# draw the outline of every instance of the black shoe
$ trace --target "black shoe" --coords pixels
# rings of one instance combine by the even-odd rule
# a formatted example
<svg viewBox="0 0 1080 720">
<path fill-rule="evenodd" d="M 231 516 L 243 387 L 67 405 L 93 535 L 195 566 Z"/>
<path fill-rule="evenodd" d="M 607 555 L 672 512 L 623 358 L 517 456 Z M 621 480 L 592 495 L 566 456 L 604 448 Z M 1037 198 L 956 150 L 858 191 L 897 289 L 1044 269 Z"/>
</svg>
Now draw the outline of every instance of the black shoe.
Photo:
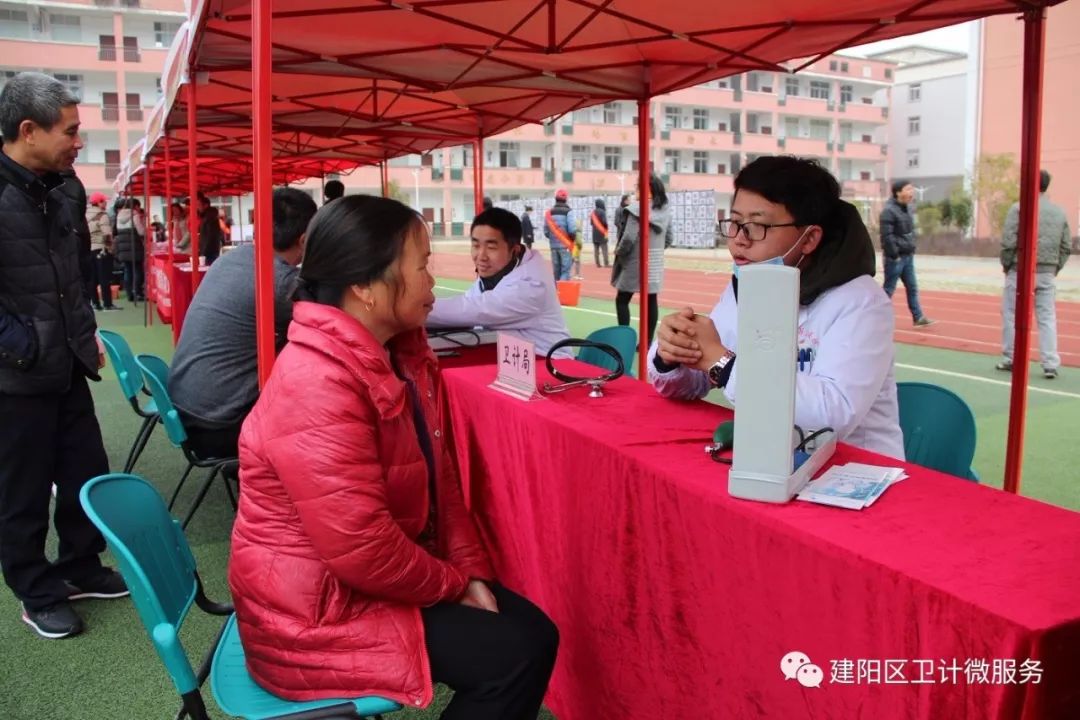
<svg viewBox="0 0 1080 720">
<path fill-rule="evenodd" d="M 1043 374 L 1045 379 L 1056 379 L 1058 376 L 1058 370 L 1054 368 L 1043 368 Z"/>
<path fill-rule="evenodd" d="M 93 304 L 93 309 L 96 311 L 100 311 L 103 309 L 102 305 L 98 304 Z"/>
<path fill-rule="evenodd" d="M 130 594 L 121 575 L 113 569 L 103 568 L 101 572 L 89 579 L 77 583 L 67 582 L 73 591 L 68 595 L 68 600 L 75 600 L 89 598 L 111 599 L 124 597 Z"/>
<path fill-rule="evenodd" d="M 67 601 L 60 601 L 44 608 L 33 610 L 23 607 L 22 620 L 32 628 L 40 636 L 49 639 L 58 639 L 77 635 L 83 631 L 83 622 Z"/>
<path fill-rule="evenodd" d="M 927 318 L 926 316 L 922 316 L 914 321 L 914 327 L 918 328 L 922 327 L 926 327 L 932 325 L 937 321 Z"/>
</svg>

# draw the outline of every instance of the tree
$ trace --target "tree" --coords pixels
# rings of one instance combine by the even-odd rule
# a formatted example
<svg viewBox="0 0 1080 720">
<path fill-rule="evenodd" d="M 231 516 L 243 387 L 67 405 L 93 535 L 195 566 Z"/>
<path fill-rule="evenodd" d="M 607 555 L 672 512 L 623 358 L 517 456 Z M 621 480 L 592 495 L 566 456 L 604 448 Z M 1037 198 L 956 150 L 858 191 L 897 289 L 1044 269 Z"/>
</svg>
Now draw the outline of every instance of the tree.
<svg viewBox="0 0 1080 720">
<path fill-rule="evenodd" d="M 941 223 L 943 227 L 947 228 L 953 224 L 951 199 L 947 197 L 937 204 L 937 207 L 940 213 Z"/>
<path fill-rule="evenodd" d="M 388 183 L 388 190 L 387 197 L 397 200 L 402 203 L 408 205 L 410 204 L 410 198 L 407 192 L 404 191 L 396 180 L 390 179 Z"/>
<path fill-rule="evenodd" d="M 941 212 L 938 206 L 932 204 L 928 204 L 917 208 L 916 213 L 920 234 L 925 235 L 932 235 L 940 229 L 941 225 Z"/>
<path fill-rule="evenodd" d="M 1010 206 L 1019 199 L 1019 169 L 1012 153 L 982 155 L 977 162 L 971 180 L 972 191 L 990 225 L 993 236 L 999 236 L 1003 229 L 1006 215 Z"/>
<path fill-rule="evenodd" d="M 970 195 L 961 187 L 957 187 L 953 191 L 950 197 L 951 218 L 953 224 L 962 234 L 966 233 L 971 224 L 972 218 L 972 200 Z"/>
</svg>

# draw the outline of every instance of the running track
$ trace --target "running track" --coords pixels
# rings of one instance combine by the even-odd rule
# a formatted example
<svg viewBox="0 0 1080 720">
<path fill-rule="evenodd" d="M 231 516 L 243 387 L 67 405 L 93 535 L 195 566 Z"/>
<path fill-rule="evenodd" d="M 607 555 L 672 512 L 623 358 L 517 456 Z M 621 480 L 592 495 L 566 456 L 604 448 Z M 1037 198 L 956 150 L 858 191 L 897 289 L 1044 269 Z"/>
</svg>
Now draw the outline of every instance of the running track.
<svg viewBox="0 0 1080 720">
<path fill-rule="evenodd" d="M 926 314 L 937 321 L 933 326 L 914 330 L 901 285 L 893 297 L 896 326 L 895 338 L 897 342 L 992 355 L 1000 354 L 1001 330 L 1000 296 L 970 293 L 920 290 L 920 299 Z M 667 269 L 660 299 L 661 306 L 673 307 L 689 305 L 700 311 L 707 311 L 714 305 L 729 280 L 725 274 L 709 274 L 703 271 Z M 1058 301 L 1057 306 L 1058 349 L 1064 366 L 1080 367 L 1080 303 Z M 475 275 L 469 256 L 461 253 L 438 252 L 434 260 L 436 276 L 472 281 Z M 582 292 L 583 296 L 614 301 L 615 291 L 609 284 L 610 270 L 597 268 L 590 263 L 583 263 L 584 278 Z M 1031 361 L 1038 361 L 1038 334 L 1034 329 L 1031 336 Z M 632 311 L 637 309 L 636 296 Z"/>
</svg>

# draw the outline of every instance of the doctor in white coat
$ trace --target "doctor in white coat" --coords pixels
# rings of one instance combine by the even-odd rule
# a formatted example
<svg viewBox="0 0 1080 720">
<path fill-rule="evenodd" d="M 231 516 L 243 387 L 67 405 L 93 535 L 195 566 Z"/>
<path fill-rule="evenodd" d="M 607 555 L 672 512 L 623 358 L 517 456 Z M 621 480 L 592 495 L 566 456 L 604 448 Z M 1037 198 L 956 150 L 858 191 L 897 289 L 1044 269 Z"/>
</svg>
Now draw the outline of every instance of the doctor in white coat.
<svg viewBox="0 0 1080 720">
<path fill-rule="evenodd" d="M 841 441 L 898 459 L 904 458 L 894 375 L 894 318 L 890 301 L 873 279 L 875 263 L 873 244 L 856 208 L 841 200 L 837 180 L 814 161 L 788 157 L 762 157 L 746 166 L 736 179 L 731 218 L 720 223 L 735 264 L 735 277 L 709 315 L 698 315 L 690 307 L 663 318 L 650 354 L 648 376 L 661 396 L 686 399 L 699 398 L 718 387 L 737 408 L 737 307 L 738 269 L 752 263 L 784 264 L 801 270 L 795 411 L 795 423 L 808 432 L 826 427 L 833 427 Z"/>
<path fill-rule="evenodd" d="M 492 330 L 506 331 L 534 344 L 536 354 L 546 356 L 554 344 L 570 337 L 549 265 L 539 253 L 522 245 L 522 223 L 512 212 L 499 208 L 489 208 L 476 216 L 470 229 L 472 258 L 479 278 L 463 295 L 437 299 L 426 323 L 429 328 L 482 327 Z M 556 352 L 556 357 L 572 357 L 570 350 L 565 348 Z"/>
</svg>

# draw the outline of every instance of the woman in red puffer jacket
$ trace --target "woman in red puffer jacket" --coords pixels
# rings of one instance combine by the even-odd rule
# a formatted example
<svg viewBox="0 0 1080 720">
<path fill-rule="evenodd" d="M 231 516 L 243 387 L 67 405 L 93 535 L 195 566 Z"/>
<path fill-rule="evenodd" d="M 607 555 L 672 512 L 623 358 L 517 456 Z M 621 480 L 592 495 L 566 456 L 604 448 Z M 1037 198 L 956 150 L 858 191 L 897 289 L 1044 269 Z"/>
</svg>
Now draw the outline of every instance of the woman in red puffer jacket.
<svg viewBox="0 0 1080 720">
<path fill-rule="evenodd" d="M 443 396 L 436 362 L 422 327 L 433 303 L 429 237 L 421 216 L 395 200 L 353 195 L 323 207 L 309 225 L 296 305 L 286 345 L 240 437 L 241 501 L 233 533 L 229 578 L 249 670 L 260 685 L 280 697 L 296 700 L 380 695 L 410 706 L 427 706 L 433 697 L 433 682 L 445 682 L 456 694 L 442 718 L 535 719 L 555 661 L 558 633 L 546 615 L 529 601 L 494 583 L 489 560 L 464 505 L 440 410 Z"/>
</svg>

